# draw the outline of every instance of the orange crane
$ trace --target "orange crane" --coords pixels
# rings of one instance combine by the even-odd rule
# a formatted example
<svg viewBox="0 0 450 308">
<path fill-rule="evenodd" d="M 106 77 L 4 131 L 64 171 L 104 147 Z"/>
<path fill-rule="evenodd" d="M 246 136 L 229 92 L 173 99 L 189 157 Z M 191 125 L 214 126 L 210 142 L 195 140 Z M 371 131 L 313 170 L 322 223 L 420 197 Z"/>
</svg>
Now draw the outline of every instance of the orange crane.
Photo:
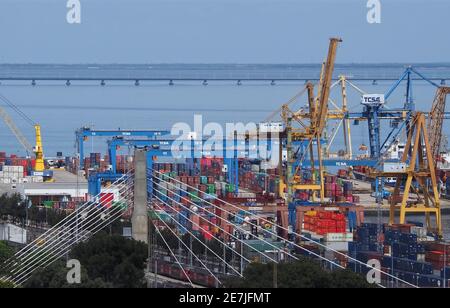
<svg viewBox="0 0 450 308">
<path fill-rule="evenodd" d="M 322 202 L 325 198 L 324 187 L 324 168 L 322 162 L 322 158 L 321 139 L 326 126 L 328 111 L 328 104 L 332 79 L 338 44 L 343 41 L 339 38 L 331 38 L 327 58 L 322 67 L 318 93 L 314 99 L 314 86 L 310 83 L 307 84 L 309 110 L 309 126 L 305 126 L 301 121 L 302 117 L 298 117 L 296 113 L 289 110 L 288 106 L 283 106 L 281 116 L 286 124 L 287 144 L 287 167 L 285 181 L 281 178 L 280 181 L 280 192 L 283 192 L 287 185 L 287 189 L 288 201 L 292 196 L 294 190 L 310 190 L 314 192 L 320 191 L 320 198 Z M 313 177 L 314 182 L 315 180 L 314 175 L 315 171 L 314 160 L 313 141 L 317 141 L 317 153 L 320 184 L 300 184 L 298 178 L 294 175 L 298 173 L 298 168 L 293 174 L 292 169 L 292 164 L 295 163 L 292 150 L 292 140 L 308 140 L 308 148 L 310 155 Z M 297 120 L 303 127 L 301 132 L 294 132 L 292 126 L 292 120 Z"/>
</svg>

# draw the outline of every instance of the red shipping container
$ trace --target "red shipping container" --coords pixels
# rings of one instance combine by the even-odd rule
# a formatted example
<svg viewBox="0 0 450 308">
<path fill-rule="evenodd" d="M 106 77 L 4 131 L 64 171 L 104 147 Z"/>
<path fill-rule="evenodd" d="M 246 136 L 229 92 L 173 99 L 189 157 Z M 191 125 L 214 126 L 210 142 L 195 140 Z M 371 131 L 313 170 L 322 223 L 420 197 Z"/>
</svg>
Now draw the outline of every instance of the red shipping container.
<svg viewBox="0 0 450 308">
<path fill-rule="evenodd" d="M 424 243 L 425 249 L 428 251 L 438 251 L 442 252 L 446 251 L 447 256 L 450 256 L 450 245 L 448 244 L 441 243 L 437 242 L 427 242 L 429 243 Z"/>
<path fill-rule="evenodd" d="M 114 199 L 114 194 L 112 193 L 101 193 L 100 196 L 100 205 L 103 207 L 110 208 Z"/>
<path fill-rule="evenodd" d="M 331 218 L 331 219 L 336 220 L 345 220 L 345 215 L 341 213 L 332 213 Z"/>
<path fill-rule="evenodd" d="M 199 229 L 200 222 L 200 218 L 199 215 L 192 215 L 192 230 L 194 231 L 198 231 Z"/>
<path fill-rule="evenodd" d="M 331 219 L 332 217 L 332 212 L 328 211 L 322 211 L 318 212 L 318 217 L 321 219 Z"/>
</svg>

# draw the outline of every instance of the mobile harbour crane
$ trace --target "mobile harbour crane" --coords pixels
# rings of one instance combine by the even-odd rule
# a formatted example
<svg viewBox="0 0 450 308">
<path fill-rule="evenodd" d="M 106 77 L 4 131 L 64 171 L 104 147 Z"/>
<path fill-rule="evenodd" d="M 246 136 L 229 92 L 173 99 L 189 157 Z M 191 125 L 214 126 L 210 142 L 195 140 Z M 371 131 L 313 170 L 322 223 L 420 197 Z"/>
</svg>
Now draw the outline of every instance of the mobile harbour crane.
<svg viewBox="0 0 450 308">
<path fill-rule="evenodd" d="M 34 127 L 35 133 L 35 146 L 32 146 L 28 140 L 17 126 L 13 120 L 5 110 L 4 108 L 0 106 L 0 116 L 5 123 L 23 147 L 27 153 L 27 156 L 34 152 L 35 158 L 35 163 L 34 167 L 32 171 L 32 175 L 37 176 L 42 176 L 45 181 L 52 181 L 53 175 L 53 171 L 46 169 L 44 159 L 44 155 L 42 142 L 41 127 L 38 123 L 36 123 L 24 113 L 7 98 L 0 94 L 0 100 L 4 102 L 8 106 L 18 113 L 25 121 Z"/>
</svg>

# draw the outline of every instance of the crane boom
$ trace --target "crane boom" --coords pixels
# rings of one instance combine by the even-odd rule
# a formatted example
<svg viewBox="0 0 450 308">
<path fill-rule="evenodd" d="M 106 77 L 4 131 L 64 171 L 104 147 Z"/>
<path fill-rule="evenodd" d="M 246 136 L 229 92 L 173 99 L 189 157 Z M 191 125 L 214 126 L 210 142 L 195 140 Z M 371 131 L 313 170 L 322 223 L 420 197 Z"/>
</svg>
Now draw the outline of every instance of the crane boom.
<svg viewBox="0 0 450 308">
<path fill-rule="evenodd" d="M 29 154 L 33 153 L 34 152 L 33 147 L 28 141 L 19 129 L 15 124 L 11 117 L 10 117 L 2 107 L 0 107 L 0 116 L 6 124 L 10 129 L 17 139 L 28 153 Z"/>
<path fill-rule="evenodd" d="M 324 67 L 324 71 L 323 80 L 319 87 L 319 91 L 318 108 L 316 126 L 316 134 L 321 135 L 326 125 L 328 110 L 328 102 L 330 94 L 330 90 L 335 63 L 336 54 L 339 41 L 342 42 L 342 39 L 338 38 L 331 38 L 329 48 L 327 59 Z"/>
<path fill-rule="evenodd" d="M 427 126 L 429 137 L 430 146 L 433 159 L 437 159 L 439 156 L 441 142 L 442 136 L 442 130 L 445 110 L 446 100 L 447 95 L 450 94 L 450 87 L 439 87 L 436 92 L 436 94 L 433 102 L 428 121 Z"/>
</svg>

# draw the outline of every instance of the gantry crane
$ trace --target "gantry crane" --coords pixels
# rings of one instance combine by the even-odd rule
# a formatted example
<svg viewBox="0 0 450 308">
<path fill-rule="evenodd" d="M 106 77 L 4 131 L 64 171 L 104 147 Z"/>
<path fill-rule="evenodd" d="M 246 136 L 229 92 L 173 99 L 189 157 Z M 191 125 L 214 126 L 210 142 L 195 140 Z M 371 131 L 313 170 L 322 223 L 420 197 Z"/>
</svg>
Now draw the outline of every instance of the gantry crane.
<svg viewBox="0 0 450 308">
<path fill-rule="evenodd" d="M 313 84 L 309 83 L 305 86 L 308 92 L 309 118 L 309 125 L 305 125 L 301 112 L 292 112 L 287 105 L 283 105 L 281 116 L 286 125 L 286 135 L 287 165 L 285 180 L 284 182 L 281 176 L 280 183 L 280 193 L 287 187 L 287 195 L 288 203 L 291 200 L 294 190 L 306 190 L 315 192 L 319 191 L 321 201 L 323 201 L 325 196 L 324 189 L 324 167 L 322 161 L 322 145 L 321 141 L 326 125 L 328 114 L 328 104 L 335 61 L 338 43 L 343 41 L 339 38 L 331 38 L 327 58 L 322 67 L 317 97 L 314 97 L 314 88 Z M 294 172 L 292 172 L 294 163 L 293 142 L 303 140 L 308 140 L 307 152 L 309 149 L 312 170 L 313 184 L 302 184 L 297 176 L 300 166 L 299 164 Z M 316 142 L 317 150 L 319 184 L 316 185 L 313 143 Z M 299 131 L 295 131 L 292 126 L 292 120 L 298 121 L 302 127 Z"/>
<path fill-rule="evenodd" d="M 24 148 L 28 155 L 34 152 L 35 158 L 34 175 L 39 175 L 45 177 L 47 180 L 51 178 L 54 172 L 45 169 L 44 156 L 42 143 L 41 130 L 41 126 L 33 121 L 27 116 L 4 96 L 0 94 L 0 99 L 4 102 L 19 114 L 23 118 L 30 124 L 34 127 L 35 131 L 35 135 L 36 139 L 34 148 L 31 144 L 16 125 L 15 123 L 5 110 L 0 106 L 0 116 L 5 123 L 10 129 L 19 142 Z"/>
<path fill-rule="evenodd" d="M 396 177 L 396 186 L 390 200 L 390 224 L 395 224 L 395 213 L 398 208 L 400 211 L 400 217 L 399 222 L 404 225 L 406 213 L 421 213 L 425 214 L 427 227 L 431 230 L 435 230 L 438 235 L 442 236 L 442 228 L 440 204 L 440 199 L 437 182 L 436 167 L 435 163 L 439 158 L 442 135 L 442 129 L 445 113 L 446 97 L 450 92 L 450 87 L 438 87 L 427 122 L 425 113 L 418 112 L 413 115 L 407 129 L 408 137 L 402 159 L 404 169 L 396 172 L 383 172 L 379 174 L 383 177 Z M 410 193 L 415 193 L 418 197 L 415 201 L 410 200 Z M 434 214 L 435 218 L 435 226 L 432 225 L 430 214 Z M 404 183 L 404 193 L 400 196 L 400 186 Z"/>
<path fill-rule="evenodd" d="M 398 208 L 400 212 L 399 224 L 405 224 L 406 213 L 425 213 L 427 226 L 430 230 L 434 230 L 440 235 L 442 235 L 442 230 L 439 193 L 437 187 L 437 180 L 434 159 L 426 125 L 426 118 L 425 114 L 421 112 L 417 112 L 412 117 L 408 137 L 402 159 L 403 168 L 394 172 L 382 172 L 377 175 L 381 177 L 392 177 L 396 178 L 396 185 L 390 200 L 390 224 L 395 224 L 395 213 Z M 431 223 L 430 214 L 435 214 L 435 226 L 433 227 Z M 410 198 L 410 193 L 416 193 L 417 199 L 413 201 Z M 405 183 L 403 195 L 400 195 L 401 183 Z M 431 184 L 431 189 L 428 185 Z"/>
</svg>

